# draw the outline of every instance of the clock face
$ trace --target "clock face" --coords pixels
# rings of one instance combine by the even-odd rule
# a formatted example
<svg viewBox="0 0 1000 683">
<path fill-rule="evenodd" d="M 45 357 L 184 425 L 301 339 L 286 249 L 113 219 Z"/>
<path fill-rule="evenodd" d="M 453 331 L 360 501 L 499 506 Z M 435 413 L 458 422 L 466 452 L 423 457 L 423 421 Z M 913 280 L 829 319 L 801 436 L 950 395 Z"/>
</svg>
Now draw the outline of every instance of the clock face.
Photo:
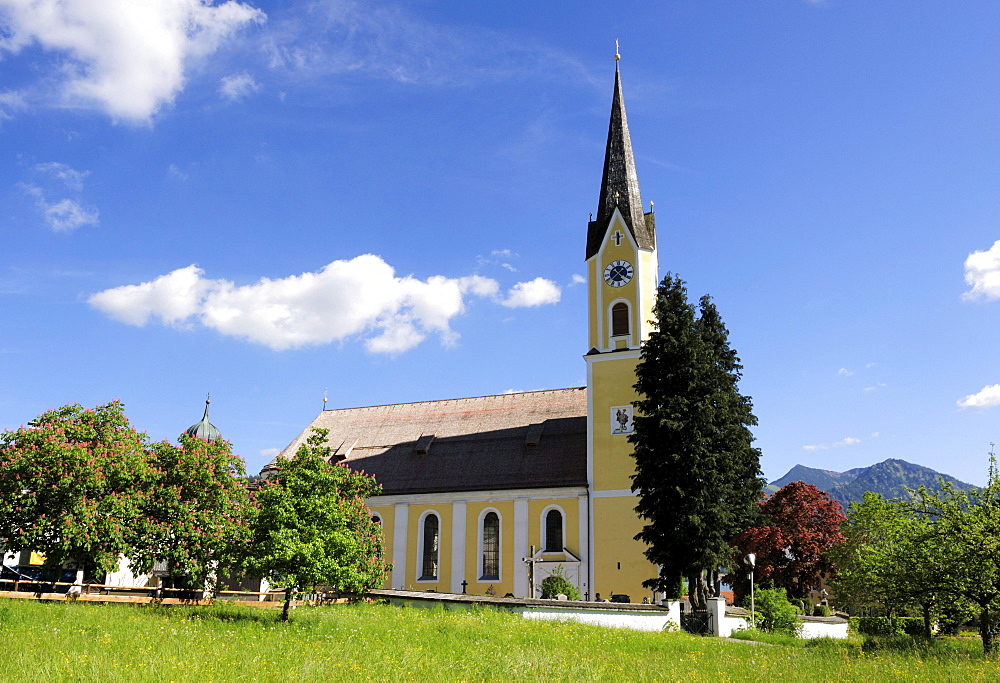
<svg viewBox="0 0 1000 683">
<path fill-rule="evenodd" d="M 633 267 L 628 261 L 622 260 L 617 260 L 610 263 L 606 268 L 604 272 L 604 280 L 609 286 L 616 287 L 620 287 L 625 285 L 630 282 L 633 276 Z"/>
</svg>

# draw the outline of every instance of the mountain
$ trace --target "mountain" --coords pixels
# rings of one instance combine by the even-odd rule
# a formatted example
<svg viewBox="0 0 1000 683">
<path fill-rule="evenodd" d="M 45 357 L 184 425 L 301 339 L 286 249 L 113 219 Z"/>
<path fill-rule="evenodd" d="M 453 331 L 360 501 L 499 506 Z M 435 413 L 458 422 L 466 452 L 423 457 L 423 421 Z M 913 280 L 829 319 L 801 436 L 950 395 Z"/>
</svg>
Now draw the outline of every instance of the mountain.
<svg viewBox="0 0 1000 683">
<path fill-rule="evenodd" d="M 765 489 L 767 493 L 773 493 L 791 481 L 802 481 L 815 486 L 828 494 L 845 508 L 852 502 L 861 502 L 865 491 L 871 491 L 889 498 L 911 496 L 905 488 L 916 489 L 923 485 L 929 489 L 937 489 L 939 477 L 950 483 L 957 489 L 964 490 L 975 488 L 950 476 L 925 467 L 897 459 L 889 459 L 871 466 L 839 472 L 797 465 L 782 477 L 770 483 Z"/>
</svg>

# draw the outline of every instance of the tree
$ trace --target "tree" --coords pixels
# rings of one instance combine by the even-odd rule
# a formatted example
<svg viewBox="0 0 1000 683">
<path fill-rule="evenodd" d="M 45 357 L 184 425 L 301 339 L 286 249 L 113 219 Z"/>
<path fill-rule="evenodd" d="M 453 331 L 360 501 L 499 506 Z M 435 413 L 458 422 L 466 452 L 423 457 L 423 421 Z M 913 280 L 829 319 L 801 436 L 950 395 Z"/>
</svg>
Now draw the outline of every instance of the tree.
<svg viewBox="0 0 1000 683">
<path fill-rule="evenodd" d="M 948 542 L 934 526 L 932 519 L 918 515 L 912 502 L 898 499 L 887 499 L 873 492 L 866 492 L 861 503 L 853 503 L 849 508 L 846 523 L 841 527 L 846 541 L 831 551 L 832 559 L 838 569 L 835 585 L 838 601 L 855 605 L 879 604 L 889 613 L 917 605 L 923 611 L 925 636 L 930 637 L 932 626 L 931 612 L 950 592 L 944 568 L 948 558 Z"/>
<path fill-rule="evenodd" d="M 789 483 L 769 497 L 759 502 L 762 524 L 743 531 L 732 540 L 738 559 L 751 552 L 756 555 L 755 579 L 762 585 L 785 589 L 792 597 L 807 598 L 810 590 L 819 586 L 823 578 L 833 578 L 835 567 L 829 556 L 830 550 L 845 540 L 840 528 L 846 519 L 839 504 L 815 486 L 799 481 Z M 735 591 L 741 595 L 748 592 L 748 579 L 742 571 L 733 575 L 732 583 Z"/>
<path fill-rule="evenodd" d="M 243 565 L 257 575 L 266 577 L 286 590 L 282 620 L 287 622 L 291 599 L 306 587 L 322 584 L 339 591 L 359 593 L 380 584 L 390 568 L 383 560 L 382 532 L 364 501 L 382 490 L 371 476 L 353 471 L 343 465 L 327 463 L 332 450 L 325 444 L 328 430 L 314 428 L 313 433 L 292 458 L 280 462 L 275 473 L 263 482 L 255 495 L 255 511 L 250 524 L 250 539 Z"/>
<path fill-rule="evenodd" d="M 699 316 L 689 302 L 683 281 L 668 274 L 659 285 L 654 312 L 653 331 L 641 350 L 641 361 L 637 367 L 635 432 L 629 436 L 636 464 L 632 490 L 640 497 L 636 510 L 645 523 L 636 539 L 647 543 L 646 557 L 660 568 L 658 576 L 645 581 L 644 585 L 676 598 L 682 577 L 688 577 L 692 604 L 703 609 L 708 592 L 707 581 L 713 579 L 718 593 L 717 569 L 729 561 L 729 540 L 751 521 L 763 482 L 760 478 L 759 451 L 752 446 L 750 427 L 756 424 L 750 399 L 737 391 L 742 367 L 728 340 L 728 333 L 710 297 L 701 298 Z"/>
<path fill-rule="evenodd" d="M 150 531 L 133 549 L 130 559 L 135 567 L 147 572 L 156 561 L 166 560 L 172 583 L 199 588 L 213 585 L 220 570 L 232 561 L 230 550 L 240 547 L 248 530 L 246 516 L 248 501 L 244 463 L 240 457 L 233 454 L 230 443 L 220 439 L 212 442 L 181 433 L 178 446 L 166 441 L 152 444 L 150 454 L 157 475 L 155 491 L 143 497 L 142 511 L 149 523 Z"/>
<path fill-rule="evenodd" d="M 867 596 L 891 607 L 915 603 L 924 608 L 925 630 L 929 627 L 931 605 L 947 600 L 949 604 L 973 604 L 978 609 L 980 634 L 986 655 L 993 652 L 996 614 L 1000 607 L 1000 478 L 992 452 L 987 487 L 963 492 L 942 480 L 939 490 L 917 489 L 911 501 L 885 501 L 875 496 L 866 496 L 862 505 L 852 509 L 848 527 L 849 543 L 844 552 L 844 587 L 854 596 Z"/>
<path fill-rule="evenodd" d="M 995 458 L 991 452 L 987 487 L 983 489 L 960 491 L 943 481 L 939 491 L 929 491 L 924 488 L 918 489 L 916 514 L 927 522 L 939 543 L 946 545 L 942 569 L 953 593 L 964 598 L 979 608 L 979 628 L 985 654 L 990 655 L 994 647 L 996 613 L 1000 608 L 1000 481 Z"/>
<path fill-rule="evenodd" d="M 151 530 L 142 511 L 144 499 L 158 477 L 146 449 L 146 437 L 131 426 L 118 400 L 89 410 L 74 404 L 47 411 L 16 431 L 5 431 L 0 439 L 0 535 L 8 551 L 37 551 L 45 556 L 47 565 L 57 569 L 66 565 L 85 566 L 90 563 L 103 573 L 116 571 L 120 556 L 129 556 Z"/>
</svg>

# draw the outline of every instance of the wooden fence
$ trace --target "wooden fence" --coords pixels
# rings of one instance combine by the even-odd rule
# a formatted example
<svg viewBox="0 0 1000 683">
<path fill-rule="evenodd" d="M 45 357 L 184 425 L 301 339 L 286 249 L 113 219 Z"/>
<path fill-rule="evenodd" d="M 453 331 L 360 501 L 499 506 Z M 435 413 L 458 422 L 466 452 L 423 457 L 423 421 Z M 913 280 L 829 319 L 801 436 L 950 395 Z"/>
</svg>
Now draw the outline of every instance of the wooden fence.
<svg viewBox="0 0 1000 683">
<path fill-rule="evenodd" d="M 153 587 L 128 587 L 91 583 L 86 584 L 22 579 L 0 579 L 0 598 L 29 599 L 52 601 L 109 602 L 143 604 L 182 605 L 204 605 L 220 601 L 251 606 L 268 607 L 281 606 L 284 601 L 284 591 L 257 592 L 221 590 L 212 592 L 200 590 Z M 303 593 L 292 603 L 296 605 L 323 605 L 348 603 L 353 597 L 333 592 Z"/>
</svg>

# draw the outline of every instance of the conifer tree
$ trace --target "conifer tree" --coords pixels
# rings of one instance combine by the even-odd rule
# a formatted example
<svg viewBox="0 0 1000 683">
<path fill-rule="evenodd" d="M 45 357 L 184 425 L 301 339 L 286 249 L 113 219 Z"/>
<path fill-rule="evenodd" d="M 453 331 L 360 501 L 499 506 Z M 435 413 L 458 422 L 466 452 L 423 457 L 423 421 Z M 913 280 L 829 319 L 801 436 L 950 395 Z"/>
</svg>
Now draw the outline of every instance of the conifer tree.
<svg viewBox="0 0 1000 683">
<path fill-rule="evenodd" d="M 742 368 L 734 350 L 729 346 L 728 333 L 710 297 L 702 298 L 697 316 L 682 280 L 667 273 L 658 289 L 651 337 L 643 344 L 635 388 L 640 396 L 636 404 L 635 431 L 630 437 L 636 465 L 632 489 L 640 498 L 636 510 L 645 523 L 636 539 L 647 543 L 646 557 L 660 568 L 658 576 L 643 582 L 648 587 L 666 592 L 668 597 L 679 597 L 681 579 L 687 576 L 692 604 L 703 608 L 711 581 L 718 593 L 717 569 L 729 562 L 729 540 L 752 521 L 763 483 L 760 477 L 759 450 L 753 447 L 750 427 L 756 424 L 750 399 L 737 391 Z"/>
</svg>

